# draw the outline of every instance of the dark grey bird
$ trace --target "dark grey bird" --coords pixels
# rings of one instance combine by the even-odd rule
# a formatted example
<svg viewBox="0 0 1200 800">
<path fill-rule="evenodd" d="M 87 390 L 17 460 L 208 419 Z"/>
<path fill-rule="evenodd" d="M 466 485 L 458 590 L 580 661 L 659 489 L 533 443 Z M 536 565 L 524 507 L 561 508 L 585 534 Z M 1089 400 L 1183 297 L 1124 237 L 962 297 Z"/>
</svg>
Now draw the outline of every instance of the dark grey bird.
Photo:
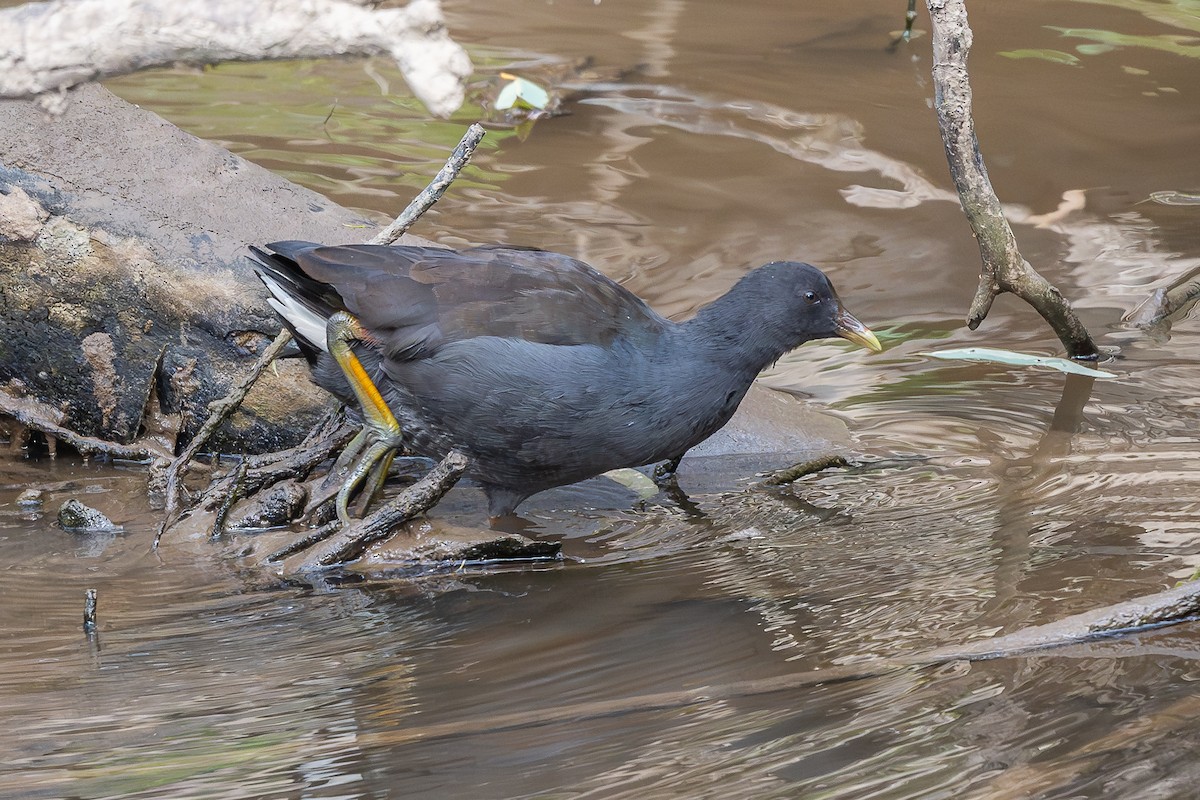
<svg viewBox="0 0 1200 800">
<path fill-rule="evenodd" d="M 531 494 L 621 468 L 677 459 L 726 424 L 760 371 L 806 341 L 840 336 L 878 352 L 882 348 L 873 333 L 844 309 L 828 278 L 812 264 L 778 261 L 752 270 L 725 294 L 682 323 L 665 319 L 625 288 L 575 258 L 540 250 L 495 246 L 456 250 L 427 247 L 360 245 L 327 246 L 287 240 L 252 249 L 271 304 L 296 338 L 317 383 L 345 402 L 358 402 L 364 412 L 365 426 L 353 450 L 366 449 L 339 496 L 339 514 L 345 522 L 347 498 L 372 469 L 381 483 L 397 446 L 437 460 L 454 448 L 470 457 L 468 472 L 486 492 L 490 517 L 508 516 Z"/>
</svg>

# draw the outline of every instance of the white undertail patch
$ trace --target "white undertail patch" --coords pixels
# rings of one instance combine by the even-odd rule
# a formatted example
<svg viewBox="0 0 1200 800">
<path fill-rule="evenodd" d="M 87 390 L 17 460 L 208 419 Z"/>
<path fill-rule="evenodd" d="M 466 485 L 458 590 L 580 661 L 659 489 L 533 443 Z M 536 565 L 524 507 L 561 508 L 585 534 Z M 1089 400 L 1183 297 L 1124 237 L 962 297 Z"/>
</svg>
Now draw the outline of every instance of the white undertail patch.
<svg viewBox="0 0 1200 800">
<path fill-rule="evenodd" d="M 313 346 L 327 352 L 326 329 L 327 320 L 298 301 L 279 283 L 268 274 L 260 273 L 261 278 L 272 295 L 267 301 L 275 311 L 292 325 L 297 335 Z"/>
</svg>

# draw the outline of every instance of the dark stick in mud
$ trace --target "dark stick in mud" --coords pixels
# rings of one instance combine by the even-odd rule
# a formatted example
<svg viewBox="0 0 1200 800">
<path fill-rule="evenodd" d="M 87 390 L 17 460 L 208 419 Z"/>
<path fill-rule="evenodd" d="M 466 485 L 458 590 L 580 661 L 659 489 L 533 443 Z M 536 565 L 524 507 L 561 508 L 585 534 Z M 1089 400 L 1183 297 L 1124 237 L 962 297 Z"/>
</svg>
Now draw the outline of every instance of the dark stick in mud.
<svg viewBox="0 0 1200 800">
<path fill-rule="evenodd" d="M 238 465 L 233 474 L 230 488 L 226 497 L 217 510 L 210 536 L 211 539 L 218 539 L 221 535 L 230 511 L 234 504 L 243 494 L 245 477 L 249 466 L 247 461 L 243 459 Z"/>
<path fill-rule="evenodd" d="M 88 588 L 85 593 L 85 606 L 83 616 L 83 630 L 87 633 L 91 634 L 96 630 L 97 616 L 97 601 L 98 597 L 97 590 L 93 588 Z"/>
</svg>

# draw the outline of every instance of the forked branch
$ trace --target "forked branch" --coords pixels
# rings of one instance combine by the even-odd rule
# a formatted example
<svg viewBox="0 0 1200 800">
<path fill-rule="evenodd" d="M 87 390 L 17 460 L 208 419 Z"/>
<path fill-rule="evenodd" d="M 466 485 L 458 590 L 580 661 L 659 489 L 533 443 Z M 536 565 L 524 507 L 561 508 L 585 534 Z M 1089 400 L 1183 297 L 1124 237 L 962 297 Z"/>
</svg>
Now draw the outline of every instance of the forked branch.
<svg viewBox="0 0 1200 800">
<path fill-rule="evenodd" d="M 990 182 L 979 147 L 971 112 L 972 94 L 966 63 L 972 41 L 964 0 L 927 0 L 933 34 L 935 106 L 951 173 L 965 213 L 977 239 L 982 259 L 980 281 L 967 317 L 968 326 L 973 330 L 979 327 L 999 293 L 1011 292 L 1032 305 L 1050 325 L 1073 359 L 1096 359 L 1099 353 L 1092 339 L 1060 291 L 1033 268 L 1019 252 L 1015 237 L 1003 214 L 1000 203 Z"/>
</svg>

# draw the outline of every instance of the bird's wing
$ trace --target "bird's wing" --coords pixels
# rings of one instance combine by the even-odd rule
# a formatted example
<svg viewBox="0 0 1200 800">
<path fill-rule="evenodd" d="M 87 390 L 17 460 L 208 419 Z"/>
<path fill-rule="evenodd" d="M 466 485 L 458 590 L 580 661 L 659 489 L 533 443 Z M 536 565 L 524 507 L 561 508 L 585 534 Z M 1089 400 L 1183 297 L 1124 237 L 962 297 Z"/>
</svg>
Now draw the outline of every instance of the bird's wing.
<svg viewBox="0 0 1200 800">
<path fill-rule="evenodd" d="M 635 339 L 660 333 L 666 322 L 635 295 L 582 262 L 563 255 L 537 250 L 502 247 L 482 247 L 459 251 L 428 247 L 363 245 L 315 246 L 284 242 L 267 246 L 297 267 L 307 280 L 291 281 L 310 299 L 334 306 L 329 289 L 377 340 L 385 355 L 403 360 L 427 354 L 445 342 L 488 336 L 559 345 L 593 344 L 607 347 L 617 338 Z"/>
</svg>

